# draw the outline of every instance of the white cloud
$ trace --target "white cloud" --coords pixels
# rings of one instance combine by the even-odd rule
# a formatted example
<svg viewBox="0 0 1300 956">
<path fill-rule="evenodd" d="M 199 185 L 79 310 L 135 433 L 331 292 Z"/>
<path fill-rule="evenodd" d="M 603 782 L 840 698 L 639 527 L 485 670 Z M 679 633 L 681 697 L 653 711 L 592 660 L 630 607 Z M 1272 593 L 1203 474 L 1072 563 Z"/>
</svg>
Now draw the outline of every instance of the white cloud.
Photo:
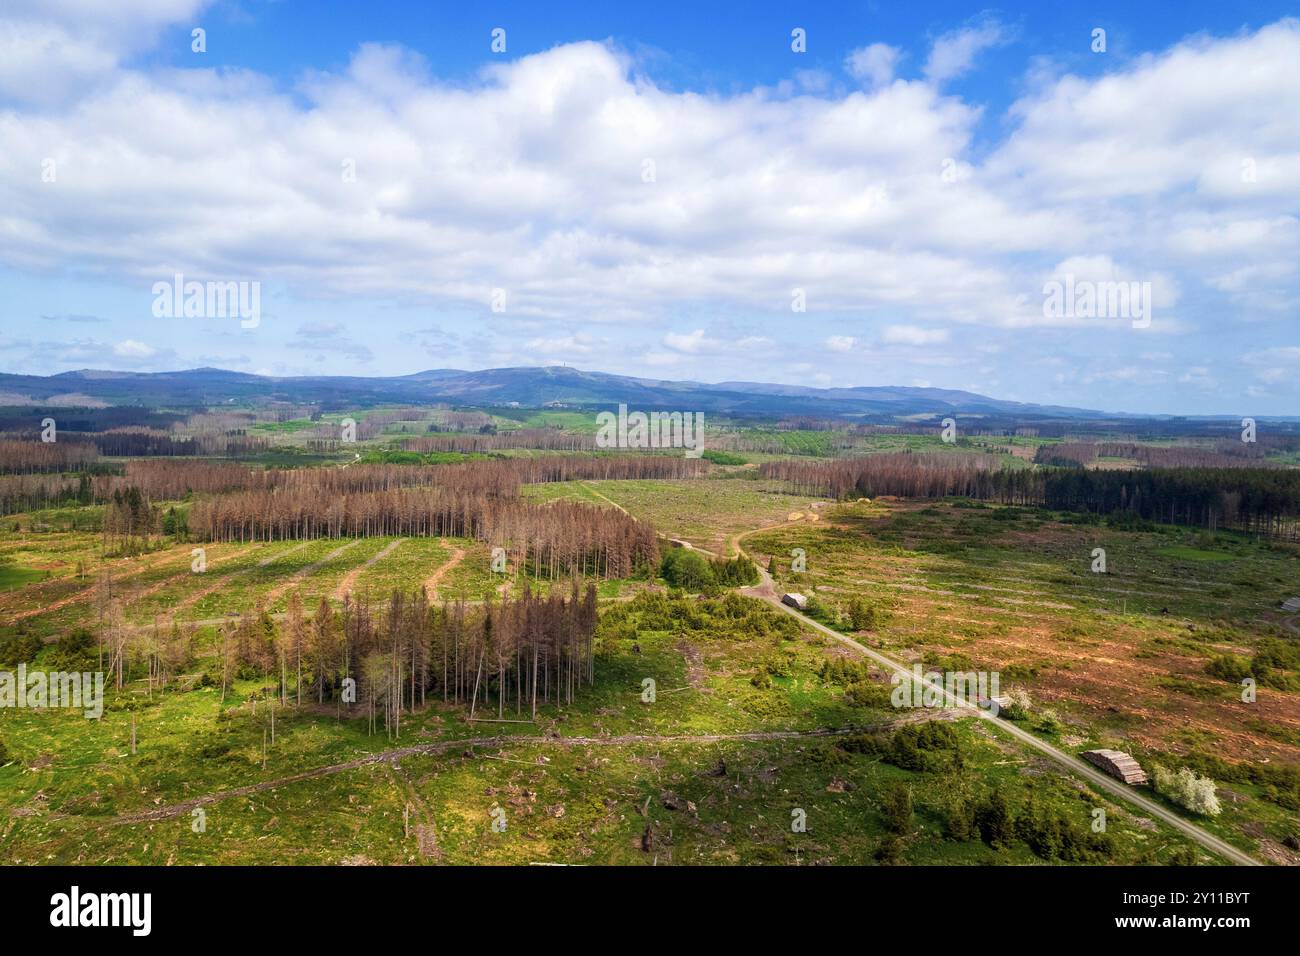
<svg viewBox="0 0 1300 956">
<path fill-rule="evenodd" d="M 594 337 L 581 333 L 575 334 L 533 338 L 526 343 L 525 349 L 536 356 L 561 358 L 589 356 L 595 354 L 599 343 Z"/>
<path fill-rule="evenodd" d="M 599 43 L 575 43 L 492 67 L 463 89 L 436 84 L 419 56 L 399 48 L 365 44 L 343 72 L 304 77 L 301 105 L 250 74 L 191 70 L 158 75 L 117 68 L 67 112 L 44 115 L 0 111 L 1 261 L 18 268 L 67 268 L 144 283 L 177 271 L 204 277 L 254 277 L 324 296 L 397 296 L 484 308 L 496 286 L 509 290 L 509 315 L 569 318 L 581 314 L 612 322 L 653 320 L 682 302 L 721 302 L 775 315 L 798 285 L 822 315 L 875 305 L 905 308 L 915 320 L 1013 326 L 1041 322 L 1041 280 L 1018 259 L 1037 253 L 1133 260 L 1137 276 L 1191 266 L 1225 290 L 1295 288 L 1282 263 L 1300 258 L 1300 233 L 1294 217 L 1242 217 L 1252 198 L 1168 194 L 1139 161 L 1134 175 L 1097 155 L 1130 155 L 1141 141 L 1193 186 L 1204 173 L 1207 135 L 1237 145 L 1265 127 L 1276 151 L 1300 155 L 1300 130 L 1263 121 L 1300 104 L 1292 62 L 1300 53 L 1300 28 L 1285 22 L 1250 36 L 1174 51 L 1094 80 L 1065 77 L 1016 104 L 1019 127 L 982 165 L 964 159 L 980 112 L 924 83 L 898 81 L 876 90 L 781 101 L 756 92 L 725 96 L 669 92 L 640 77 L 624 54 Z M 952 64 L 1002 32 L 987 24 L 940 39 L 932 65 Z M 1209 69 L 1260 72 L 1259 88 L 1233 82 L 1235 100 L 1218 103 L 1193 79 Z M 1120 104 L 1171 71 L 1160 83 L 1159 123 Z M 58 160 L 58 182 L 42 184 L 35 172 L 48 153 Z M 941 158 L 954 157 L 964 174 L 953 184 L 939 178 Z M 1213 261 L 1216 230 L 1231 235 L 1229 262 Z M 1112 203 L 1093 192 L 1100 177 L 1126 197 Z M 356 183 L 342 181 L 343 160 L 355 161 Z M 645 158 L 655 159 L 655 182 L 641 181 Z M 1128 197 L 1149 182 L 1157 190 L 1135 204 Z M 225 142 L 224 151 L 194 149 L 201 142 Z M 1293 191 L 1300 175 L 1277 177 Z"/>
<path fill-rule="evenodd" d="M 638 363 L 706 370 L 739 351 L 775 348 L 753 323 L 788 323 L 791 287 L 806 288 L 810 307 L 800 332 L 830 353 L 861 353 L 829 334 L 851 318 L 863 341 L 908 346 L 948 342 L 953 325 L 970 325 L 1015 364 L 1025 330 L 1042 326 L 1042 279 L 1054 269 L 1154 282 L 1155 332 L 1278 321 L 1300 302 L 1300 145 L 1300 23 L 1291 19 L 1228 37 L 1200 36 L 1134 59 L 1109 58 L 1087 77 L 1037 69 L 1006 116 L 986 117 L 979 105 L 939 90 L 1009 32 L 990 20 L 938 37 L 919 82 L 895 77 L 901 52 L 877 43 L 853 52 L 845 66 L 864 86 L 847 91 L 810 72 L 780 96 L 765 87 L 721 93 L 660 88 L 630 56 L 607 43 L 578 42 L 492 65 L 455 85 L 440 79 L 416 53 L 392 45 L 364 44 L 339 71 L 307 73 L 289 88 L 247 70 L 209 70 L 201 57 L 183 58 L 179 69 L 131 65 L 164 30 L 184 28 L 203 12 L 201 0 L 132 0 L 122 3 L 7 3 L 0 22 L 0 265 L 23 274 L 65 274 L 140 288 L 140 314 L 147 315 L 150 283 L 178 271 L 200 279 L 257 279 L 292 298 L 398 300 L 479 318 L 484 329 L 532 318 L 539 326 L 488 349 L 517 356 L 530 338 L 544 349 L 582 354 L 573 323 L 628 327 L 638 341 L 663 337 Z M 322 329 L 279 339 L 321 354 L 368 359 L 368 347 Z M 509 292 L 506 316 L 488 311 L 492 288 Z M 57 182 L 40 181 L 45 158 L 57 160 Z M 95 355 L 73 342 L 47 355 Z M 956 182 L 940 177 L 946 157 L 958 164 Z M 731 329 L 715 318 L 737 315 L 751 324 Z M 355 161 L 355 183 L 340 176 L 343 161 Z M 656 164 L 653 183 L 641 178 L 647 157 Z M 1242 179 L 1242 158 L 1253 159 L 1253 180 Z"/>
<path fill-rule="evenodd" d="M 937 84 L 959 76 L 969 70 L 980 52 L 1005 41 L 1006 37 L 1005 30 L 999 23 L 990 20 L 978 25 L 947 33 L 935 40 L 923 71 L 929 80 Z"/>
<path fill-rule="evenodd" d="M 884 43 L 874 43 L 867 46 L 853 50 L 846 59 L 846 68 L 851 75 L 873 87 L 883 86 L 893 79 L 897 64 L 901 57 L 901 51 L 897 48 Z"/>
<path fill-rule="evenodd" d="M 836 335 L 828 337 L 825 341 L 826 349 L 834 352 L 845 353 L 852 351 L 855 346 L 857 341 L 855 337 Z"/>
<path fill-rule="evenodd" d="M 1207 389 L 1216 387 L 1217 383 L 1210 373 L 1210 368 L 1203 366 L 1194 366 L 1189 368 L 1177 379 L 1181 383 Z"/>
<path fill-rule="evenodd" d="M 890 325 L 884 329 L 882 338 L 885 343 L 918 346 L 937 344 L 949 341 L 949 332 L 945 329 L 928 329 L 910 325 Z"/>
<path fill-rule="evenodd" d="M 0 96 L 48 106 L 67 99 L 85 86 L 110 73 L 125 57 L 150 47 L 164 26 L 189 22 L 211 0 L 113 0 L 104 3 L 85 0 L 8 0 L 0 12 Z"/>
<path fill-rule="evenodd" d="M 133 359 L 148 359 L 157 354 L 157 350 L 143 342 L 131 339 L 127 339 L 116 343 L 113 347 L 113 354 L 120 358 Z"/>
<path fill-rule="evenodd" d="M 716 349 L 720 343 L 716 340 L 707 337 L 704 329 L 698 329 L 686 334 L 669 332 L 663 338 L 664 345 L 679 352 L 694 354 L 704 351 Z"/>
</svg>

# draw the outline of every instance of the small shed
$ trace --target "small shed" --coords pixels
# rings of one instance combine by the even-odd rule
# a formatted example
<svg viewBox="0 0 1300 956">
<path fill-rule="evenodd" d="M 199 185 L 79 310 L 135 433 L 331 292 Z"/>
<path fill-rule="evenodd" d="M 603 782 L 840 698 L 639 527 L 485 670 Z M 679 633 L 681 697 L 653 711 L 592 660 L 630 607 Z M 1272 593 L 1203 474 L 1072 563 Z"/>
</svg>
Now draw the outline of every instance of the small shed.
<svg viewBox="0 0 1300 956">
<path fill-rule="evenodd" d="M 1142 785 L 1148 782 L 1147 775 L 1134 758 L 1125 753 L 1109 749 L 1089 750 L 1080 754 L 1083 758 L 1108 774 L 1129 785 Z"/>
<path fill-rule="evenodd" d="M 1300 612 L 1300 596 L 1296 596 L 1288 599 L 1282 605 L 1282 610 L 1288 612 Z"/>
<path fill-rule="evenodd" d="M 800 610 L 806 610 L 808 603 L 807 597 L 799 593 L 792 592 L 783 594 L 781 599 L 782 603 Z"/>
</svg>

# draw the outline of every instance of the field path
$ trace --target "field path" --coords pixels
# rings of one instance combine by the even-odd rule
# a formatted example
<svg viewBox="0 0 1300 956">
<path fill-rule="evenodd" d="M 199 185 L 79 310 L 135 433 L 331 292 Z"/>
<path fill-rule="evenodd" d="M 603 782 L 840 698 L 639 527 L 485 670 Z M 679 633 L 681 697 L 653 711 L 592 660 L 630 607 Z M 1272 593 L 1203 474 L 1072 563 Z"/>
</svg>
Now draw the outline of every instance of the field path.
<svg viewBox="0 0 1300 956">
<path fill-rule="evenodd" d="M 591 486 L 589 481 L 584 481 L 579 482 L 585 487 L 594 495 L 598 498 L 606 502 L 624 514 L 637 520 L 627 509 L 599 491 Z"/>
<path fill-rule="evenodd" d="M 391 542 L 383 549 L 368 559 L 362 564 L 348 572 L 335 589 L 332 595 L 334 599 L 342 601 L 353 589 L 356 581 L 362 572 L 369 568 L 387 556 L 399 546 L 405 539 L 399 538 Z"/>
<path fill-rule="evenodd" d="M 443 578 L 463 560 L 466 554 L 466 550 L 462 548 L 455 548 L 448 560 L 433 571 L 422 585 L 426 591 L 430 602 L 436 601 L 438 597 L 438 587 Z M 445 548 L 451 548 L 450 543 L 445 539 L 441 539 L 439 545 Z"/>
</svg>

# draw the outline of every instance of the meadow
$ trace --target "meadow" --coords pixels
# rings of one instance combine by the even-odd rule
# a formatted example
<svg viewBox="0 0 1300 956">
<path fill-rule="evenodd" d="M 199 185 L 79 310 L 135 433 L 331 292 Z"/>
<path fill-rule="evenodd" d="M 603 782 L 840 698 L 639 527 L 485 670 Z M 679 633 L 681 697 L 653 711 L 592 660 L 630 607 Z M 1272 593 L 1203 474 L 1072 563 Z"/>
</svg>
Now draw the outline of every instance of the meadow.
<svg viewBox="0 0 1300 956">
<path fill-rule="evenodd" d="M 815 617 L 852 632 L 847 613 L 855 597 L 872 607 L 877 623 L 861 637 L 897 658 L 940 670 L 975 669 L 1000 673 L 1003 691 L 1022 688 L 1033 703 L 1029 720 L 1038 732 L 1075 752 L 1105 746 L 1133 753 L 1144 765 L 1190 765 L 1216 777 L 1231 812 L 1203 824 L 1244 847 L 1260 842 L 1274 858 L 1294 863 L 1294 852 L 1282 844 L 1300 828 L 1296 767 L 1300 759 L 1300 666 L 1276 610 L 1300 583 L 1300 554 L 1294 546 L 1256 542 L 1238 534 L 1213 534 L 1170 526 L 1131 531 L 1032 509 L 986 507 L 963 501 L 928 503 L 877 501 L 832 508 L 817 526 L 799 523 L 745 537 L 744 545 L 761 563 L 775 557 L 778 585 L 813 596 Z M 806 556 L 806 572 L 793 572 L 791 554 L 798 547 Z M 1244 700 L 1241 678 L 1255 680 L 1255 699 Z M 1105 551 L 1105 571 L 1094 570 L 1099 548 Z"/>
<path fill-rule="evenodd" d="M 1215 862 L 1176 834 L 1023 752 L 980 721 L 930 720 L 943 713 L 898 715 L 879 674 L 855 673 L 877 689 L 850 693 L 825 667 L 840 651 L 754 600 L 732 596 L 699 602 L 658 593 L 606 611 L 599 631 L 597 685 L 572 708 L 547 708 L 534 724 L 468 720 L 464 708 L 434 700 L 405 719 L 398 740 L 365 735 L 365 723 L 339 705 L 282 707 L 254 681 L 239 682 L 224 699 L 210 686 L 117 692 L 100 722 L 66 712 L 11 710 L 0 716 L 0 735 L 10 750 L 0 774 L 0 803 L 6 819 L 0 850 L 8 863 L 621 863 L 848 863 Z M 977 818 L 994 793 L 1020 827 L 995 845 L 982 837 Z M 1107 839 L 1087 837 L 1097 809 L 1107 813 Z M 646 701 L 645 680 L 658 685 L 653 700 Z"/>
<path fill-rule="evenodd" d="M 400 732 L 371 734 L 364 704 L 279 694 L 274 675 L 246 673 L 224 682 L 222 650 L 242 615 L 275 632 L 296 594 L 307 613 L 424 589 L 435 604 L 568 590 L 568 580 L 537 579 L 513 561 L 495 572 L 488 542 L 464 537 L 368 537 L 202 544 L 168 533 L 125 542 L 103 535 L 104 505 L 68 505 L 8 516 L 0 523 L 0 667 L 98 668 L 94 634 L 124 633 L 147 639 L 181 627 L 188 648 L 176 671 L 157 681 L 138 668 L 96 721 L 60 710 L 0 709 L 0 856 L 12 863 L 403 863 L 842 864 L 1221 863 L 1182 835 L 1030 751 L 992 721 L 892 707 L 887 676 L 823 634 L 739 593 L 681 594 L 652 567 L 600 582 L 593 682 L 570 705 L 475 715 L 436 694 L 401 715 Z M 938 670 L 992 670 L 1019 699 L 1015 723 L 1069 752 L 1109 746 L 1133 753 L 1146 768 L 1190 766 L 1216 779 L 1224 813 L 1196 823 L 1270 863 L 1300 863 L 1300 665 L 1280 602 L 1300 591 L 1300 549 L 1238 533 L 1106 519 L 962 499 L 828 501 L 759 474 L 757 463 L 778 458 L 954 450 L 931 434 L 864 435 L 734 425 L 732 434 L 760 449 L 720 453 L 699 478 L 562 481 L 521 486 L 524 501 L 620 509 L 657 530 L 665 554 L 678 542 L 718 558 L 744 553 L 774 573 L 776 587 L 810 596 L 809 617 L 903 661 Z M 322 458 L 304 444 L 321 422 L 295 418 L 258 424 L 276 443 L 265 463 L 446 464 L 544 454 L 527 448 L 480 454 L 402 452 L 395 443 L 436 420 L 388 413 L 372 438 Z M 1000 453 L 1009 468 L 1028 469 L 1043 438 L 971 437 L 955 450 Z M 494 409 L 495 425 L 587 429 L 586 411 Z M 154 508 L 184 515 L 189 501 L 161 501 Z M 1244 700 L 1242 678 L 1256 682 L 1256 697 Z"/>
</svg>

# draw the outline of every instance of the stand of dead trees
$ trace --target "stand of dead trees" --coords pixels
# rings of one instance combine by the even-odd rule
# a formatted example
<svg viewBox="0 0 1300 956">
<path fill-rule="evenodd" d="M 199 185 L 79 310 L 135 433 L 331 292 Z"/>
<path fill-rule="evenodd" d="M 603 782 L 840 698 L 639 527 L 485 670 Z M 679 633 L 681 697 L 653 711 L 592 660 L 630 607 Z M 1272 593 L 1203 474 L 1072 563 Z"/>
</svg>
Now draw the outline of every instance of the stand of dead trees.
<svg viewBox="0 0 1300 956">
<path fill-rule="evenodd" d="M 61 436 L 55 442 L 43 442 L 35 435 L 29 440 L 0 440 L 0 474 L 21 474 L 54 473 L 80 469 L 98 460 L 99 454 L 95 446 L 79 436 Z"/>
<path fill-rule="evenodd" d="M 352 493 L 390 491 L 398 488 L 431 487 L 503 497 L 516 497 L 522 484 L 575 480 L 669 479 L 698 477 L 708 469 L 707 462 L 678 455 L 556 455 L 433 465 L 386 464 L 354 464 L 345 468 L 255 469 L 234 463 L 152 460 L 127 462 L 123 475 L 107 475 L 94 479 L 94 499 L 103 502 L 115 491 L 133 487 L 157 500 L 183 498 L 190 494 L 216 494 L 241 491 L 305 493 L 319 491 L 336 496 Z"/>
<path fill-rule="evenodd" d="M 1003 468 L 1001 459 L 989 455 L 902 453 L 816 463 L 783 461 L 765 463 L 760 469 L 763 476 L 788 481 L 798 492 L 840 498 L 887 495 L 920 498 L 958 496 L 1096 515 L 1130 515 L 1143 520 L 1239 530 L 1283 540 L 1300 540 L 1300 470 L 1273 467 L 1155 468 L 1139 470 L 1089 470 L 1078 467 L 1045 467 L 1034 470 Z"/>
<path fill-rule="evenodd" d="M 511 543 L 516 555 L 537 575 L 553 579 L 573 575 L 607 578 L 630 576 L 640 568 L 653 566 L 659 559 L 658 542 L 654 529 L 616 510 L 563 501 L 545 505 L 432 489 L 402 489 L 393 491 L 334 496 L 318 491 L 289 494 L 266 492 L 233 493 L 199 500 L 193 505 L 188 522 L 188 533 L 196 540 L 223 541 L 259 541 L 387 535 L 398 536 L 466 537 L 492 543 Z"/>
<path fill-rule="evenodd" d="M 1087 466 L 1102 458 L 1114 458 L 1135 461 L 1151 468 L 1176 468 L 1285 467 L 1281 462 L 1265 459 L 1266 449 L 1260 444 L 1220 441 L 1211 446 L 1160 446 L 1130 442 L 1070 442 L 1038 446 L 1034 461 L 1041 464 L 1068 466 Z"/>
<path fill-rule="evenodd" d="M 402 449 L 423 454 L 435 452 L 481 453 L 505 449 L 537 449 L 557 451 L 590 451 L 596 448 L 595 435 L 570 432 L 558 427 L 546 428 L 526 428 L 492 433 L 466 434 L 436 434 L 402 440 Z"/>
<path fill-rule="evenodd" d="M 223 639 L 223 691 L 233 678 L 261 678 L 283 705 L 314 700 L 319 707 L 334 701 L 341 711 L 345 681 L 355 681 L 355 703 L 364 710 L 372 734 L 382 728 L 391 738 L 399 736 L 403 714 L 424 706 L 431 697 L 467 708 L 472 719 L 536 719 L 538 706 L 571 704 L 582 687 L 594 684 L 594 637 L 597 619 L 596 589 L 590 583 L 583 593 L 575 579 L 566 597 L 562 587 L 543 598 L 526 589 L 519 598 L 473 605 L 461 602 L 432 605 L 422 590 L 410 594 L 395 591 L 385 603 L 349 597 L 337 612 L 324 598 L 308 622 L 294 593 L 284 619 L 278 622 L 260 609 L 246 613 Z"/>
</svg>

